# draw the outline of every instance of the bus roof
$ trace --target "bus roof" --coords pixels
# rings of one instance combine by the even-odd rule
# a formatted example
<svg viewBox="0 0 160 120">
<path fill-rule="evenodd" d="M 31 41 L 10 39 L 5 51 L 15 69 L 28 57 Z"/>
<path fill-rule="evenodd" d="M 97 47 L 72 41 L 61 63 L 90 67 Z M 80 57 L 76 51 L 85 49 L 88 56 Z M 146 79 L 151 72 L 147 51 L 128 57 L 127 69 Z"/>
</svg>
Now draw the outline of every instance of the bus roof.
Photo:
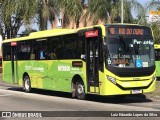
<svg viewBox="0 0 160 120">
<path fill-rule="evenodd" d="M 35 32 L 32 33 L 28 36 L 16 38 L 4 40 L 3 43 L 5 43 L 13 41 L 14 41 L 29 40 L 41 38 L 49 37 L 53 36 L 64 35 L 69 34 L 76 33 L 76 30 L 74 29 L 55 29 L 51 30 L 47 30 Z"/>
</svg>

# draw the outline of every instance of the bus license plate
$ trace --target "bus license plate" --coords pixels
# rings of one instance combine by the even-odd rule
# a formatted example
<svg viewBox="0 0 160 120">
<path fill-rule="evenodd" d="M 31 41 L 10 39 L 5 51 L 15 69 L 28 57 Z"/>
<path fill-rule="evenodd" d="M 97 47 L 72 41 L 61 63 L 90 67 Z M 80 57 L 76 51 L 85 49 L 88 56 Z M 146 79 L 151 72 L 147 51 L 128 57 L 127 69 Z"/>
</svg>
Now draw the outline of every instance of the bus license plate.
<svg viewBox="0 0 160 120">
<path fill-rule="evenodd" d="M 132 94 L 138 94 L 143 92 L 140 90 L 132 90 Z"/>
</svg>

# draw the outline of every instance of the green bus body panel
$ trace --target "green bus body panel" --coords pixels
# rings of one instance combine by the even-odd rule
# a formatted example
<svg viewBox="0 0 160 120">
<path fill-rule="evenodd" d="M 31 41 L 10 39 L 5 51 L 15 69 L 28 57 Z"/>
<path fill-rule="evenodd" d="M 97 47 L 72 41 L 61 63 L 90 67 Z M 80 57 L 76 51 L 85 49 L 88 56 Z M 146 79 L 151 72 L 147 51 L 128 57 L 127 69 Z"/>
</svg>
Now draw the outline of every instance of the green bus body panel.
<svg viewBox="0 0 160 120">
<path fill-rule="evenodd" d="M 159 57 L 160 45 L 158 44 L 154 44 L 154 47 L 157 52 L 158 52 L 156 57 L 158 57 L 158 60 L 157 58 L 155 62 L 156 68 L 156 77 L 160 77 L 160 62 Z"/>
<path fill-rule="evenodd" d="M 2 66 L 3 64 L 3 80 L 9 83 L 13 83 L 12 78 L 11 64 L 10 60 L 9 62 L 3 62 Z"/>
<path fill-rule="evenodd" d="M 23 78 L 23 74 L 26 73 L 29 75 L 31 82 L 32 88 L 37 88 L 51 90 L 63 91 L 67 92 L 71 92 L 71 83 L 72 79 L 75 74 L 79 75 L 84 81 L 85 79 L 85 67 L 80 68 L 78 67 L 72 67 L 72 61 L 70 60 L 57 60 L 51 61 L 53 60 L 48 60 L 42 61 L 44 60 L 35 61 L 29 60 L 31 61 L 17 61 L 17 71 L 14 72 L 17 72 L 17 76 L 15 76 L 15 79 L 17 78 L 18 80 L 14 80 L 20 85 L 22 85 Z M 4 70 L 3 78 L 6 82 L 10 83 L 14 82 L 10 80 L 12 80 L 11 66 L 11 62 L 4 62 L 4 68 L 7 70 Z M 79 59 L 78 61 L 80 61 Z"/>
<path fill-rule="evenodd" d="M 160 61 L 156 61 L 155 63 L 156 67 L 156 76 L 159 77 L 160 77 Z"/>
</svg>

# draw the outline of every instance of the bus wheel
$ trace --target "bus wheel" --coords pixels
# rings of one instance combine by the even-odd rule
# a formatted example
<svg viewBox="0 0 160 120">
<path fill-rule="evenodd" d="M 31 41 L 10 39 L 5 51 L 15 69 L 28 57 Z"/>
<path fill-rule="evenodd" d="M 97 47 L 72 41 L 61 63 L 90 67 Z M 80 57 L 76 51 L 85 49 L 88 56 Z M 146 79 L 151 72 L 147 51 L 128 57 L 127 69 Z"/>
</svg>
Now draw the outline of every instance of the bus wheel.
<svg viewBox="0 0 160 120">
<path fill-rule="evenodd" d="M 125 99 L 126 97 L 126 95 L 116 95 L 115 97 L 118 99 Z"/>
<path fill-rule="evenodd" d="M 23 88 L 25 92 L 30 92 L 31 90 L 31 84 L 30 79 L 28 75 L 26 75 L 23 80 Z"/>
<path fill-rule="evenodd" d="M 79 81 L 77 81 L 76 84 L 76 97 L 81 100 L 85 99 L 85 91 L 83 82 Z"/>
</svg>

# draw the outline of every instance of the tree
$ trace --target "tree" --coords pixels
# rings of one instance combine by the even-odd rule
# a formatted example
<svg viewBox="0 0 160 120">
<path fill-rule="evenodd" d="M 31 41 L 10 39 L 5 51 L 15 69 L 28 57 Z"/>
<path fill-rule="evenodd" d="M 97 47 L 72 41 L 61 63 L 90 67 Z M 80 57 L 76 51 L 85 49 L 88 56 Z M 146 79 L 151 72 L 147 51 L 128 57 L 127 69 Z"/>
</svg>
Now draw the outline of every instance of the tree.
<svg viewBox="0 0 160 120">
<path fill-rule="evenodd" d="M 4 1 L 5 0 L 0 0 L 0 35 L 2 35 L 3 39 L 5 38 L 4 29 L 3 17 L 2 10 L 2 4 Z"/>
<path fill-rule="evenodd" d="M 93 20 L 93 23 L 96 24 L 97 24 L 99 20 L 110 23 L 114 23 L 118 21 L 116 20 L 119 19 L 121 15 L 121 0 L 92 0 L 92 2 L 89 2 L 88 12 L 87 12 L 86 16 L 90 16 L 90 20 Z M 131 14 L 131 12 L 132 8 L 136 10 L 139 14 L 144 16 L 145 12 L 144 14 L 144 8 L 140 3 L 135 0 L 124 0 L 124 22 L 127 23 L 131 23 L 133 22 L 133 18 Z M 120 22 L 119 20 L 118 22 Z"/>
<path fill-rule="evenodd" d="M 151 9 L 160 10 L 160 1 L 158 0 L 159 1 L 155 0 L 153 0 L 149 2 L 147 8 L 147 9 Z"/>
<path fill-rule="evenodd" d="M 131 6 L 137 14 L 137 19 L 133 19 L 132 23 L 144 25 L 147 25 L 146 14 L 147 10 L 144 6 L 143 8 L 143 5 L 141 4 L 136 0 L 130 0 L 131 4 Z"/>
<path fill-rule="evenodd" d="M 16 37 L 17 33 L 21 25 L 28 25 L 34 22 L 34 23 L 38 21 L 40 31 L 41 30 L 46 30 L 47 28 L 47 23 L 48 19 L 52 20 L 53 22 L 54 14 L 54 4 L 55 0 L 15 0 L 2 0 L 0 1 L 1 5 L 1 9 L 0 20 L 1 20 L 0 27 L 1 32 L 3 31 L 4 36 L 6 34 L 7 34 L 7 38 Z"/>
<path fill-rule="evenodd" d="M 33 32 L 37 32 L 37 30 L 33 29 L 27 29 L 23 31 L 22 32 L 20 35 L 20 37 L 28 36 L 29 34 Z"/>
<path fill-rule="evenodd" d="M 158 21 L 156 22 L 151 23 L 148 25 L 152 28 L 154 37 L 154 41 L 156 44 L 160 44 L 160 25 Z M 152 0 L 149 4 L 148 2 L 147 10 L 152 10 L 150 9 L 157 10 L 159 11 L 160 9 L 160 1 Z"/>
<path fill-rule="evenodd" d="M 38 0 L 33 1 L 31 0 L 3 0 L 3 2 L 1 2 L 1 21 L 4 23 L 2 23 L 4 26 L 3 31 L 5 32 L 2 34 L 7 34 L 7 38 L 16 37 L 18 31 L 20 27 L 23 23 L 26 24 L 30 24 L 31 20 L 31 19 L 35 17 L 35 14 L 37 10 L 37 4 Z"/>
<path fill-rule="evenodd" d="M 112 7 L 111 0 L 100 0 L 102 1 L 98 0 L 94 0 L 91 2 L 89 2 L 89 6 L 88 9 L 86 16 L 89 16 L 89 18 L 87 18 L 93 22 L 93 24 L 97 24 L 98 22 L 98 20 L 107 21 L 107 20 L 110 16 L 110 14 Z"/>
<path fill-rule="evenodd" d="M 47 0 L 47 4 L 43 5 L 44 7 L 42 8 L 44 8 L 42 12 L 43 15 L 42 15 L 45 20 L 47 21 L 48 20 L 52 25 L 53 27 L 54 22 L 52 21 L 56 21 L 58 14 L 59 16 L 60 9 L 59 4 L 59 0 Z"/>
<path fill-rule="evenodd" d="M 83 13 L 83 8 L 81 0 L 58 0 L 58 7 L 60 12 L 61 10 L 62 14 L 62 24 L 66 27 L 69 23 L 74 22 L 75 22 L 75 23 L 78 28 L 79 24 L 79 20 Z"/>
<path fill-rule="evenodd" d="M 155 23 L 150 25 L 152 26 L 151 27 L 153 31 L 154 39 L 154 43 L 159 44 L 160 42 L 160 26 Z"/>
<path fill-rule="evenodd" d="M 39 29 L 42 30 L 46 30 L 47 28 L 47 22 L 49 15 L 49 11 L 48 7 L 49 9 L 48 5 L 48 1 L 44 0 L 39 0 L 38 5 L 39 8 L 37 14 L 39 15 L 38 19 L 39 23 Z"/>
<path fill-rule="evenodd" d="M 4 29 L 0 31 L 5 31 L 6 35 L 7 34 L 8 38 L 10 38 L 10 36 L 15 37 L 17 33 L 17 32 L 22 24 L 28 25 L 29 24 L 33 21 L 33 19 L 37 18 L 39 26 L 40 26 L 40 30 L 44 30 L 47 29 L 47 24 L 48 20 L 53 23 L 52 21 L 56 21 L 59 13 L 62 13 L 62 27 L 67 27 L 74 28 L 78 28 L 82 23 L 84 27 L 85 26 L 96 24 L 102 22 L 109 22 L 113 23 L 117 21 L 116 20 L 115 18 L 120 17 L 120 6 L 121 8 L 120 0 L 112 1 L 114 0 L 60 0 L 15 0 L 1 0 L 2 4 L 2 14 L 1 19 L 2 21 L 0 27 Z M 139 4 L 136 0 L 128 0 L 124 1 L 124 22 L 130 23 L 134 22 L 131 14 L 131 7 L 133 7 L 138 8 L 139 14 L 140 15 L 145 12 L 140 12 L 140 10 L 143 11 L 142 6 L 143 5 Z M 138 22 L 142 24 L 144 23 L 140 22 Z"/>
</svg>

